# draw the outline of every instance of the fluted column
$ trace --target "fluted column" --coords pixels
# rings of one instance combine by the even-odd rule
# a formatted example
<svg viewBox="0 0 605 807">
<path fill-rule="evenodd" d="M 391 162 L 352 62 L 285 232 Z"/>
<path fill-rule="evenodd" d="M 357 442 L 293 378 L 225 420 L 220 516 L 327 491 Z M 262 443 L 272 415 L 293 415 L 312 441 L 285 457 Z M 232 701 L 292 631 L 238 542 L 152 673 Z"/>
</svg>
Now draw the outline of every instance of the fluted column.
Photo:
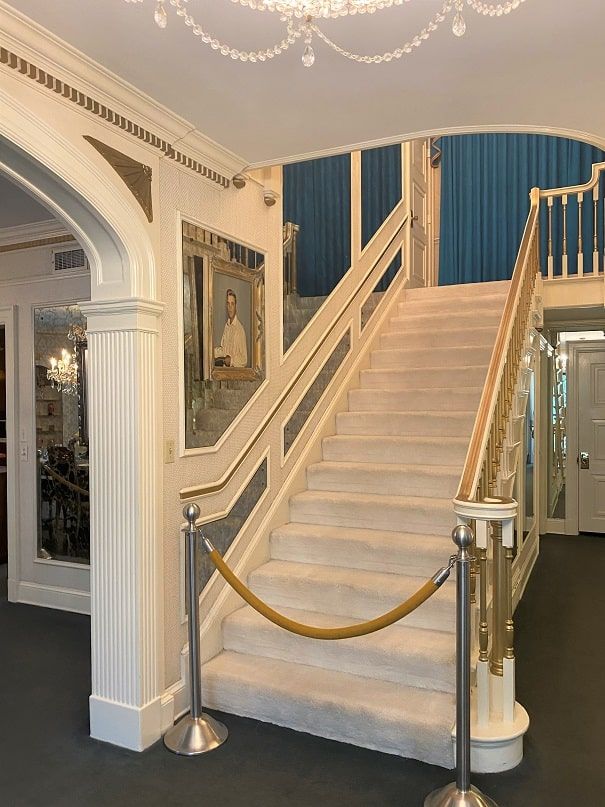
<svg viewBox="0 0 605 807">
<path fill-rule="evenodd" d="M 158 509 L 160 478 L 160 440 L 158 370 L 160 305 L 140 299 L 85 304 L 81 307 L 87 318 L 88 348 L 88 390 L 90 430 L 91 538 L 91 639 L 92 693 L 90 699 L 91 737 L 141 751 L 160 737 L 162 575 L 161 570 L 161 513 Z"/>
</svg>

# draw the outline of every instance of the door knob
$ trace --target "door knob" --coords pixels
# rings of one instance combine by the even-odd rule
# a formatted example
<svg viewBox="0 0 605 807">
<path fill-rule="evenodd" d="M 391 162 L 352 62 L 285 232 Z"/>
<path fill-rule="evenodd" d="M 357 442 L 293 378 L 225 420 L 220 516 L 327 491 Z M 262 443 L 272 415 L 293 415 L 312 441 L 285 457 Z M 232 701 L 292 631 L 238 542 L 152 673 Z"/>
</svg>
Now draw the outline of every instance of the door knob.
<svg viewBox="0 0 605 807">
<path fill-rule="evenodd" d="M 587 452 L 582 451 L 581 453 L 580 451 L 580 468 L 583 469 L 589 469 L 590 465 L 589 453 Z"/>
<path fill-rule="evenodd" d="M 410 211 L 410 215 L 411 227 L 412 229 L 414 225 L 414 221 L 417 221 L 419 217 L 418 215 L 413 214 L 413 211 Z"/>
</svg>

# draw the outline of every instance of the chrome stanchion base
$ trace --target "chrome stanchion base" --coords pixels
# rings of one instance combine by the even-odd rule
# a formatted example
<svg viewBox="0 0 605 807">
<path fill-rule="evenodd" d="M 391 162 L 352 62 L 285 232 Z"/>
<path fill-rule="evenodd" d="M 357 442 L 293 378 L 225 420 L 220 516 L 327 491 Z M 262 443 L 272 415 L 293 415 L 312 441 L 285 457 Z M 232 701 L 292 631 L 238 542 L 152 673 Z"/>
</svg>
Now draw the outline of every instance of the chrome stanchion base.
<svg viewBox="0 0 605 807">
<path fill-rule="evenodd" d="M 435 791 L 428 795 L 424 802 L 424 807 L 497 807 L 497 803 L 482 793 L 472 785 L 469 791 L 463 792 L 458 789 L 456 783 L 451 783 L 445 787 Z"/>
<path fill-rule="evenodd" d="M 190 756 L 202 754 L 215 749 L 222 745 L 228 737 L 228 730 L 224 725 L 204 712 L 200 718 L 194 718 L 189 715 L 185 716 L 164 735 L 164 744 L 166 748 L 176 754 Z"/>
</svg>

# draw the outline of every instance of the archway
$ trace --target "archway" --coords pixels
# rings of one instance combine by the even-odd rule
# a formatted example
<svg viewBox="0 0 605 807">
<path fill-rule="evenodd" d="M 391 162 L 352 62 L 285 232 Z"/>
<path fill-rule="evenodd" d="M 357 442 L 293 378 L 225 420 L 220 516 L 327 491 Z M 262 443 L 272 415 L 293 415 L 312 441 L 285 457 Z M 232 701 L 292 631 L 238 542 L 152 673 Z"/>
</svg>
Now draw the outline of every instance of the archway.
<svg viewBox="0 0 605 807">
<path fill-rule="evenodd" d="M 87 254 L 91 275 L 91 300 L 80 307 L 87 317 L 90 432 L 91 518 L 91 641 L 92 691 L 90 699 L 91 736 L 139 751 L 156 740 L 161 734 L 160 698 L 162 681 L 160 652 L 162 631 L 160 540 L 157 488 L 159 483 L 159 387 L 157 380 L 160 305 L 156 301 L 155 257 L 149 229 L 136 204 L 106 171 L 44 120 L 33 115 L 8 94 L 0 90 L 3 113 L 0 123 L 0 170 L 45 204 L 70 230 Z M 12 524 L 13 542 L 19 524 Z"/>
</svg>

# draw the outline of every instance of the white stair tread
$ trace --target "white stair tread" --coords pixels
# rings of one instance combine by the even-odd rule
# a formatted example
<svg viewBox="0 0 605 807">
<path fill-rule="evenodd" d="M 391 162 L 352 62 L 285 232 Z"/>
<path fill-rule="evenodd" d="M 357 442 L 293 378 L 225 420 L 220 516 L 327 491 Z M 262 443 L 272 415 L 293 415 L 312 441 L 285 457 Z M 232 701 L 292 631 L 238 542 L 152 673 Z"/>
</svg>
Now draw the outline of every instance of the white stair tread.
<svg viewBox="0 0 605 807">
<path fill-rule="evenodd" d="M 431 528 L 438 531 L 452 529 L 455 525 L 451 495 L 445 498 L 437 497 L 403 496 L 331 491 L 307 491 L 294 495 L 290 500 L 290 517 L 292 521 L 331 524 L 353 527 L 401 530 L 405 529 L 411 532 L 424 532 Z"/>
<path fill-rule="evenodd" d="M 371 436 L 461 436 L 470 435 L 476 416 L 475 409 L 456 411 L 419 411 L 401 409 L 403 410 L 381 410 L 381 414 L 378 418 L 375 410 L 357 410 L 336 413 L 336 434 Z"/>
<path fill-rule="evenodd" d="M 423 463 L 411 464 L 332 461 L 323 461 L 307 466 L 307 481 L 309 490 L 355 491 L 362 493 L 373 493 L 389 495 L 424 495 L 428 497 L 435 495 L 454 497 L 460 478 L 460 469 L 456 466 L 428 466 Z"/>
<path fill-rule="evenodd" d="M 256 595 L 274 607 L 282 606 L 322 613 L 328 613 L 365 620 L 374 618 L 396 607 L 410 597 L 426 582 L 427 578 L 339 567 L 270 560 L 251 573 L 249 577 L 249 585 Z M 421 606 L 406 617 L 406 624 L 447 632 L 455 632 L 455 586 L 450 579 L 431 597 Z M 447 556 L 442 565 L 447 563 Z"/>
<path fill-rule="evenodd" d="M 403 411 L 425 411 L 429 409 L 447 412 L 453 409 L 458 410 L 472 405 L 476 411 L 482 391 L 482 386 L 448 387 L 428 387 L 412 389 L 395 389 L 376 386 L 372 388 L 358 388 L 350 390 L 348 395 L 349 411 L 383 411 L 395 409 Z"/>
<path fill-rule="evenodd" d="M 296 635 L 275 625 L 248 605 L 230 614 L 223 622 L 224 650 L 273 658 L 385 680 L 423 688 L 451 692 L 455 692 L 455 636 L 449 633 L 407 626 L 404 620 L 378 632 L 350 639 L 335 641 L 310 639 Z M 334 615 L 288 608 L 281 608 L 279 613 L 303 624 L 322 628 L 356 624 L 361 620 Z"/>
<path fill-rule="evenodd" d="M 322 444 L 323 459 L 335 461 L 360 461 L 402 464 L 417 460 L 425 465 L 440 466 L 454 466 L 461 472 L 468 445 L 469 437 L 449 436 L 429 436 L 407 435 L 402 436 L 384 435 L 355 435 L 337 434 L 323 439 Z"/>
<path fill-rule="evenodd" d="M 491 281 L 474 283 L 443 285 L 429 287 L 409 288 L 405 290 L 405 301 L 411 301 L 422 299 L 441 298 L 445 300 L 450 299 L 456 299 L 460 297 L 482 297 L 486 295 L 498 294 L 507 295 L 510 285 L 510 280 L 504 280 L 502 281 Z"/>
<path fill-rule="evenodd" d="M 451 768 L 453 764 L 451 733 L 455 712 L 454 695 L 386 682 L 331 670 L 322 670 L 304 665 L 225 651 L 203 665 L 203 687 L 205 703 L 208 707 L 269 722 L 324 737 Z"/>
<path fill-rule="evenodd" d="M 271 557 L 275 559 L 323 565 L 342 566 L 345 558 L 347 567 L 367 570 L 429 577 L 440 567 L 444 565 L 454 549 L 449 533 L 438 535 L 363 528 L 289 522 L 271 532 Z"/>
</svg>

